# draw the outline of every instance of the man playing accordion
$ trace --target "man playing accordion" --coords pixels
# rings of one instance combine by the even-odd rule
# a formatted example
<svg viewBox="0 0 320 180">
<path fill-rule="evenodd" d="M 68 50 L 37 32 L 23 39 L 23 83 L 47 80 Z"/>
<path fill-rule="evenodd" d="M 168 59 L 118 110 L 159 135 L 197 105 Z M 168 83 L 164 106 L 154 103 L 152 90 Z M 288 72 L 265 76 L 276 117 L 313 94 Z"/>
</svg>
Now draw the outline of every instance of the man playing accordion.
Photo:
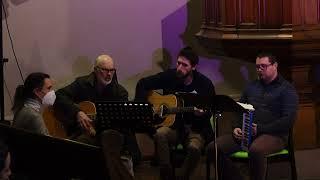
<svg viewBox="0 0 320 180">
<path fill-rule="evenodd" d="M 288 141 L 288 137 L 290 129 L 293 126 L 296 114 L 298 102 L 298 97 L 295 88 L 278 73 L 278 64 L 276 58 L 270 54 L 259 54 L 256 59 L 256 70 L 258 75 L 258 79 L 250 83 L 245 89 L 239 102 L 253 105 L 254 109 L 252 117 L 253 121 L 251 129 L 252 131 L 252 139 L 251 143 L 248 147 L 250 176 L 250 180 L 262 180 L 265 178 L 266 168 L 266 155 L 277 152 L 286 147 Z M 218 167 L 219 177 L 224 180 L 237 179 L 243 179 L 240 175 L 239 171 L 234 167 L 229 156 L 231 154 L 237 151 L 241 150 L 241 143 L 243 140 L 242 120 L 236 127 L 233 128 L 233 134 L 225 135 L 217 138 L 217 146 L 219 165 Z M 214 148 L 214 142 L 211 142 L 208 147 L 208 155 L 213 157 L 215 151 Z M 214 158 L 208 157 L 213 160 Z"/>
</svg>

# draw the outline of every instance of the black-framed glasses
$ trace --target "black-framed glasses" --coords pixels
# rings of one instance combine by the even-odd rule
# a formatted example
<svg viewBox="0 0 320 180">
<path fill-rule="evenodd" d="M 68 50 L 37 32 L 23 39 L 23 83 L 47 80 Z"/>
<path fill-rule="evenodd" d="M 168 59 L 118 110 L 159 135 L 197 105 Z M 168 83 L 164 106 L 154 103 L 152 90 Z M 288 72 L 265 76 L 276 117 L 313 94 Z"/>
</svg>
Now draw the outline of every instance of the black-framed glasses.
<svg viewBox="0 0 320 180">
<path fill-rule="evenodd" d="M 96 67 L 99 71 L 108 73 L 111 72 L 109 73 L 113 73 L 117 70 L 114 68 L 108 69 L 106 68 Z"/>
<path fill-rule="evenodd" d="M 258 70 L 259 69 L 264 70 L 268 68 L 270 66 L 274 64 L 275 63 L 272 63 L 268 64 L 256 64 L 256 69 Z"/>
</svg>

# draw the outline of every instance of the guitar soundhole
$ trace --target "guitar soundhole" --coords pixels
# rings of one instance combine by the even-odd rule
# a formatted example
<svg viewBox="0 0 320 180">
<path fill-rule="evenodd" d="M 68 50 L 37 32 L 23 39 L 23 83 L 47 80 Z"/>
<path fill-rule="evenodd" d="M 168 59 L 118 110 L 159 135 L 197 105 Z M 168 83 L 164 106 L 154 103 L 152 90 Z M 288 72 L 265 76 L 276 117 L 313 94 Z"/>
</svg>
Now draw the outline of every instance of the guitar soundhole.
<svg viewBox="0 0 320 180">
<path fill-rule="evenodd" d="M 168 114 L 168 110 L 169 110 L 167 106 L 166 105 L 162 105 L 162 117 L 166 116 Z"/>
<path fill-rule="evenodd" d="M 154 114 L 154 119 L 153 117 L 154 124 L 159 124 L 163 122 L 165 118 L 162 117 L 158 114 Z"/>
<path fill-rule="evenodd" d="M 163 119 L 164 117 L 165 119 L 165 117 L 169 112 L 169 108 L 165 105 L 163 105 L 165 104 L 161 105 L 159 111 L 160 111 L 158 115 L 159 115 L 159 117 Z"/>
</svg>

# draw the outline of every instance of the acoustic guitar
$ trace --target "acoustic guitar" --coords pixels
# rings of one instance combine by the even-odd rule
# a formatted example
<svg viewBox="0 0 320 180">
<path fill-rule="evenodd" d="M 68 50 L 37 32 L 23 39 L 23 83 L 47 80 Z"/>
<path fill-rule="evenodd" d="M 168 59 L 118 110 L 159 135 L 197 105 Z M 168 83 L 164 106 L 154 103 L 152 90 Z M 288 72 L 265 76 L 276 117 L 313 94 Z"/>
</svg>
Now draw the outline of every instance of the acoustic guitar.
<svg viewBox="0 0 320 180">
<path fill-rule="evenodd" d="M 62 115 L 54 111 L 54 108 L 51 106 L 49 106 L 45 108 L 43 112 L 43 118 L 50 135 L 54 137 L 65 138 L 67 138 L 66 132 L 63 123 L 63 119 Z M 96 114 L 97 114 L 95 104 L 89 101 L 83 101 L 76 105 L 81 109 L 79 110 L 83 111 L 90 119 L 95 120 Z M 95 129 L 91 130 L 94 131 L 94 130 Z"/>
<path fill-rule="evenodd" d="M 177 113 L 192 112 L 199 111 L 201 110 L 196 107 L 179 107 L 180 103 L 181 104 L 176 96 L 172 94 L 166 95 L 162 95 L 158 93 L 155 91 L 150 91 L 147 96 L 147 101 L 153 105 L 154 115 L 160 117 L 155 121 L 159 122 L 155 124 L 156 129 L 157 128 L 163 126 L 167 127 L 171 127 L 174 124 L 176 116 Z"/>
</svg>

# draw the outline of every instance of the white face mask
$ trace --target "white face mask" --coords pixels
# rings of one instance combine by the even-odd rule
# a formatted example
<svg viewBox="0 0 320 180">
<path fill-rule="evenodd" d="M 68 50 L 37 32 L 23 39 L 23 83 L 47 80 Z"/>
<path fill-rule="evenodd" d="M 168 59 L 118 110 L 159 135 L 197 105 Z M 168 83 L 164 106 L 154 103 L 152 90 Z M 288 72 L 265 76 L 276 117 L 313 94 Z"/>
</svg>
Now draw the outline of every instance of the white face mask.
<svg viewBox="0 0 320 180">
<path fill-rule="evenodd" d="M 50 91 L 44 96 L 42 100 L 42 104 L 45 105 L 52 106 L 54 104 L 56 97 L 55 91 L 53 90 Z"/>
</svg>

